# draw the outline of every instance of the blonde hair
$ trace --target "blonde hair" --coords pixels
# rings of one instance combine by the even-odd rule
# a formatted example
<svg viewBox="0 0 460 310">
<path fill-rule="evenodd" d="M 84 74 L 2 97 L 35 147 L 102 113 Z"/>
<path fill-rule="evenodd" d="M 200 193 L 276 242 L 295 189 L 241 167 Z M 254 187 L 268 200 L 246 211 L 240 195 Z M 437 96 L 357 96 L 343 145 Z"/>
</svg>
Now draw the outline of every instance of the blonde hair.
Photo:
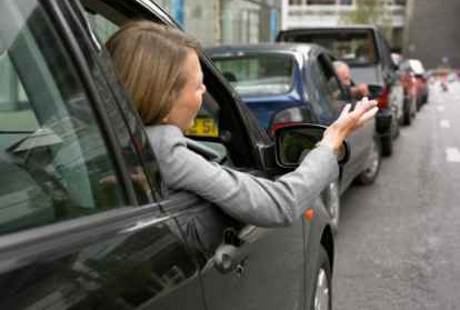
<svg viewBox="0 0 460 310">
<path fill-rule="evenodd" d="M 175 100 L 186 83 L 182 68 L 188 53 L 192 50 L 198 53 L 202 49 L 197 41 L 178 30 L 148 21 L 136 21 L 125 24 L 109 39 L 106 45 L 111 55 L 114 64 L 121 80 L 132 96 L 137 110 L 145 125 L 153 125 L 161 123 L 171 110 Z"/>
</svg>

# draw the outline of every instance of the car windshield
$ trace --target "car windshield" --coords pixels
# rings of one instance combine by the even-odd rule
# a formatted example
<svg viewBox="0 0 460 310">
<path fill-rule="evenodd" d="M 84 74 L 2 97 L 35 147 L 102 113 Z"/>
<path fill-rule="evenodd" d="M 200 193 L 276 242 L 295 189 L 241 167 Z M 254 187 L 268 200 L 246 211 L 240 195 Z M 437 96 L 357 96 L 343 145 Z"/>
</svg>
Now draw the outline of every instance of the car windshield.
<svg viewBox="0 0 460 310">
<path fill-rule="evenodd" d="M 293 61 L 290 55 L 272 54 L 253 54 L 249 55 L 224 57 L 215 57 L 213 59 L 217 67 L 237 91 L 241 96 L 253 96 L 276 95 L 282 94 L 287 92 L 291 89 L 293 77 Z"/>
<path fill-rule="evenodd" d="M 369 30 L 349 30 L 345 31 L 341 29 L 337 29 L 336 31 L 331 31 L 329 30 L 322 32 L 307 33 L 288 35 L 287 41 L 309 43 L 313 43 L 324 47 L 332 51 L 335 56 L 336 57 L 352 65 L 366 65 L 375 63 L 377 60 L 376 50 L 372 34 Z"/>
</svg>

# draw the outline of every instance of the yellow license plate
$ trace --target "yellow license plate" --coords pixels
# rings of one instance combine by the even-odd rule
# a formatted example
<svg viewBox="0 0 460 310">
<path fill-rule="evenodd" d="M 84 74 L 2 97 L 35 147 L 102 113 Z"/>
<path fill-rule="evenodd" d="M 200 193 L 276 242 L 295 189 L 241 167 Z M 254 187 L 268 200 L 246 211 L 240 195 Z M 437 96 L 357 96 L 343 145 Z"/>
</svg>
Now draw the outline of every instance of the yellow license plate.
<svg viewBox="0 0 460 310">
<path fill-rule="evenodd" d="M 218 127 L 214 119 L 206 117 L 197 117 L 194 122 L 193 126 L 185 132 L 187 136 L 209 137 L 216 138 L 219 136 Z"/>
</svg>

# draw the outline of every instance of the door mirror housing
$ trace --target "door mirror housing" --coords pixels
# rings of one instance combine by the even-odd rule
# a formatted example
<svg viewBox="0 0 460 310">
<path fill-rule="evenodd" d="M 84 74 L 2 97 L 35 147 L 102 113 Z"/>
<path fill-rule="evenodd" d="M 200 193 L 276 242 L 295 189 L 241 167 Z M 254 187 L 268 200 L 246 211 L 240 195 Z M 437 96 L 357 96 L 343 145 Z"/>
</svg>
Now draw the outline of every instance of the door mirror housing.
<svg viewBox="0 0 460 310">
<path fill-rule="evenodd" d="M 288 125 L 277 129 L 275 133 L 276 161 L 279 166 L 283 168 L 296 168 L 307 154 L 316 147 L 317 143 L 322 140 L 323 134 L 327 127 L 322 125 L 303 123 L 301 124 Z M 348 143 L 344 141 L 340 156 L 338 161 L 341 166 L 348 161 L 350 154 Z"/>
<path fill-rule="evenodd" d="M 377 99 L 383 91 L 384 87 L 379 85 L 371 84 L 368 85 L 369 95 L 370 99 Z"/>
</svg>

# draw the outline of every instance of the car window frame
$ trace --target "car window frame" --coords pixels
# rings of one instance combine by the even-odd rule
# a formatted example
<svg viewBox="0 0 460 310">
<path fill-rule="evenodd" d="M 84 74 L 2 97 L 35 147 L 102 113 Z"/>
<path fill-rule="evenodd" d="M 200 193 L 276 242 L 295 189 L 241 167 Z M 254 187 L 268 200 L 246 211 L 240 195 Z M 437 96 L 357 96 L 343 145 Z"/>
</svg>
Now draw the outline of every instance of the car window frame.
<svg viewBox="0 0 460 310">
<path fill-rule="evenodd" d="M 135 111 L 134 106 L 124 87 L 119 80 L 112 65 L 111 58 L 107 51 L 102 45 L 85 16 L 85 9 L 78 0 L 67 4 L 71 9 L 76 24 L 81 25 L 76 27 L 75 31 L 79 32 L 78 35 L 95 54 L 90 56 L 93 58 L 94 66 L 93 70 L 102 84 L 107 90 L 112 100 L 103 103 L 106 110 L 109 109 L 118 117 L 116 121 L 122 122 L 130 138 L 130 144 L 135 149 L 136 157 L 145 176 L 146 176 L 152 192 L 151 202 L 164 200 L 168 193 L 160 175 L 159 166 L 149 142 L 142 121 L 139 116 Z M 112 127 L 110 121 L 107 126 Z M 146 204 L 145 202 L 139 205 Z"/>
<path fill-rule="evenodd" d="M 334 71 L 331 61 L 330 57 L 327 52 L 320 50 L 313 53 L 310 58 L 310 66 L 316 65 L 320 71 L 324 74 L 325 78 L 327 78 L 327 72 L 324 70 L 329 70 L 331 74 L 332 74 L 338 85 L 340 90 L 340 95 L 343 99 L 345 95 L 344 91 L 343 86 Z M 331 123 L 336 119 L 340 112 L 340 111 L 331 100 L 332 94 L 330 94 L 329 89 L 325 83 L 319 82 L 321 83 L 320 87 L 320 91 L 325 95 L 326 95 L 326 99 L 328 104 L 328 109 L 330 109 L 332 114 L 329 121 Z M 323 61 L 320 60 L 320 57 L 324 57 L 327 63 L 326 65 L 330 68 L 323 68 Z"/>
<path fill-rule="evenodd" d="M 210 59 L 202 52 L 199 56 L 200 61 L 204 75 L 204 82 L 207 87 L 209 93 L 219 104 L 221 111 L 219 121 L 222 131 L 220 138 L 227 149 L 229 157 L 237 169 L 256 168 L 261 170 L 265 169 L 265 164 L 263 150 L 271 141 L 267 136 L 263 134 L 259 128 L 252 123 L 254 120 L 246 114 L 247 109 L 243 103 L 240 97 L 233 88 L 221 75 Z M 123 10 L 128 19 L 136 19 L 143 18 L 181 29 L 175 22 L 165 15 L 164 11 L 156 4 L 152 2 L 142 1 L 136 1 L 134 5 L 127 6 L 118 0 L 114 0 L 109 5 L 113 5 L 115 9 Z M 193 137 L 197 141 L 201 140 L 208 141 L 210 140 L 205 138 Z M 231 132 L 235 133 L 230 135 Z"/>
</svg>

